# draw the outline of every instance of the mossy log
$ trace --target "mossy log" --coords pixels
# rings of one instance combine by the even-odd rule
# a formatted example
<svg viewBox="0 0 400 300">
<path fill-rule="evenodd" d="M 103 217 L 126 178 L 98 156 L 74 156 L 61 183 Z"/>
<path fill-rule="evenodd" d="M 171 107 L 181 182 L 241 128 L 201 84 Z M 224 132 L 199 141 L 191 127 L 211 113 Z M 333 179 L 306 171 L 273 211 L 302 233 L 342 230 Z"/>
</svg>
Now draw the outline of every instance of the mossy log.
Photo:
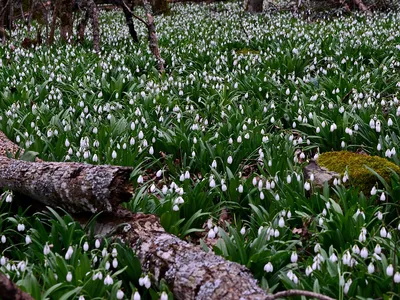
<svg viewBox="0 0 400 300">
<path fill-rule="evenodd" d="M 347 170 L 350 184 L 360 189 L 365 195 L 369 195 L 371 190 L 379 181 L 375 174 L 366 168 L 366 166 L 378 173 L 386 182 L 390 182 L 391 177 L 394 172 L 400 175 L 400 167 L 386 159 L 378 156 L 372 156 L 365 154 L 361 154 L 345 151 L 339 151 L 335 152 L 328 152 L 320 154 L 317 161 L 319 165 L 326 168 L 331 171 L 344 175 Z"/>
</svg>

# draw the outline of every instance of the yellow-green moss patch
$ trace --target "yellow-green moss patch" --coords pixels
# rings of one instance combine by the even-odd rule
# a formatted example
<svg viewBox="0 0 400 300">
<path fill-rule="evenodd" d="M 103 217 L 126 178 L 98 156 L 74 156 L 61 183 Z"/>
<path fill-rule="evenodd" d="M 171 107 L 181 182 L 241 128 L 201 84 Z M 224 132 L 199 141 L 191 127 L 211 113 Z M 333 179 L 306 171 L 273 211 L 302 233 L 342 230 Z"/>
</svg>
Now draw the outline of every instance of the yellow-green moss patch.
<svg viewBox="0 0 400 300">
<path fill-rule="evenodd" d="M 400 167 L 384 158 L 376 156 L 373 156 L 345 151 L 339 151 L 337 152 L 327 152 L 319 155 L 318 160 L 319 165 L 337 173 L 344 175 L 347 168 L 351 184 L 356 187 L 357 187 L 367 195 L 369 195 L 371 188 L 379 181 L 375 175 L 368 170 L 365 166 L 367 166 L 372 169 L 385 179 L 389 183 L 392 172 L 389 170 L 391 169 L 400 175 Z"/>
</svg>

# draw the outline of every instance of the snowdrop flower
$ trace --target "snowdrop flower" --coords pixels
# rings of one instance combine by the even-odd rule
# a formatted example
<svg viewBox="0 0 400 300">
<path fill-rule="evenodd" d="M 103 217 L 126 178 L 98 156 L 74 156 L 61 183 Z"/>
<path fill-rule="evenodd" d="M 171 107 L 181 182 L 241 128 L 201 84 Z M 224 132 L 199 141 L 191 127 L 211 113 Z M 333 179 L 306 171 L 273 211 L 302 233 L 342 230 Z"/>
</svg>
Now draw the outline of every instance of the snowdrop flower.
<svg viewBox="0 0 400 300">
<path fill-rule="evenodd" d="M 66 276 L 66 280 L 67 282 L 71 282 L 72 280 L 72 273 L 70 272 L 68 272 Z"/>
<path fill-rule="evenodd" d="M 110 275 L 107 275 L 104 280 L 104 285 L 111 285 L 113 284 L 113 280 Z"/>
<path fill-rule="evenodd" d="M 296 263 L 298 259 L 298 257 L 297 253 L 293 251 L 291 255 L 291 261 L 292 263 Z"/>
<path fill-rule="evenodd" d="M 7 203 L 11 203 L 12 201 L 12 194 L 10 193 L 9 192 L 5 200 Z"/>
<path fill-rule="evenodd" d="M 25 240 L 25 242 L 28 246 L 28 244 L 32 243 L 32 241 L 29 235 L 26 235 Z"/>
<path fill-rule="evenodd" d="M 70 259 L 73 253 L 73 249 L 72 246 L 69 246 L 69 247 L 65 255 L 65 259 L 68 260 Z"/>
<path fill-rule="evenodd" d="M 352 284 L 352 280 L 350 279 L 345 283 L 344 288 L 344 294 L 345 294 L 347 295 L 351 285 Z"/>
<path fill-rule="evenodd" d="M 358 246 L 359 245 L 354 245 L 352 248 L 352 252 L 356 254 L 360 254 L 360 250 Z"/>
<path fill-rule="evenodd" d="M 330 261 L 334 263 L 338 261 L 338 258 L 335 253 L 331 253 L 333 254 L 329 257 Z"/>
<path fill-rule="evenodd" d="M 243 193 L 243 186 L 244 185 L 240 184 L 237 189 L 237 190 L 239 193 Z"/>
<path fill-rule="evenodd" d="M 3 234 L 1 237 L 1 241 L 3 244 L 6 243 L 6 238 Z"/>
<path fill-rule="evenodd" d="M 368 249 L 365 247 L 363 247 L 360 252 L 360 256 L 365 259 L 368 257 Z"/>
<path fill-rule="evenodd" d="M 217 163 L 215 159 L 214 159 L 211 165 L 211 167 L 215 169 L 217 167 Z"/>
<path fill-rule="evenodd" d="M 351 257 L 351 253 L 350 255 L 349 251 L 346 251 L 343 256 L 342 259 L 343 264 L 346 265 L 350 265 Z"/>
<path fill-rule="evenodd" d="M 174 205 L 172 209 L 174 210 L 172 211 L 179 211 L 179 209 L 178 205 Z"/>
<path fill-rule="evenodd" d="M 133 300 L 141 300 L 141 298 L 140 294 L 136 291 L 134 295 Z"/>
<path fill-rule="evenodd" d="M 398 272 L 396 272 L 394 276 L 394 282 L 396 283 L 400 283 L 400 273 Z"/>
<path fill-rule="evenodd" d="M 168 296 L 166 292 L 165 291 L 163 292 L 162 293 L 160 297 L 160 300 L 168 300 Z"/>
<path fill-rule="evenodd" d="M 162 170 L 158 170 L 156 174 L 156 177 L 159 178 L 162 176 Z"/>
<path fill-rule="evenodd" d="M 380 231 L 380 236 L 383 238 L 387 237 L 388 235 L 387 231 L 385 227 L 382 227 Z"/>
<path fill-rule="evenodd" d="M 389 127 L 393 125 L 393 122 L 391 118 L 389 118 L 387 122 L 387 123 Z"/>
<path fill-rule="evenodd" d="M 242 227 L 240 231 L 240 232 L 243 236 L 246 232 L 246 231 L 245 227 Z"/>
<path fill-rule="evenodd" d="M 83 248 L 84 252 L 88 251 L 89 247 L 89 246 L 88 242 L 85 242 L 83 246 Z"/>
<path fill-rule="evenodd" d="M 389 264 L 386 269 L 386 272 L 387 276 L 391 277 L 392 275 L 393 277 L 394 269 L 392 264 Z"/>
<path fill-rule="evenodd" d="M 144 180 L 142 175 L 139 175 L 138 179 L 137 180 L 138 185 L 139 184 L 143 184 Z"/>
<path fill-rule="evenodd" d="M 370 274 L 374 273 L 375 269 L 375 268 L 372 262 L 368 265 L 368 273 Z"/>
<path fill-rule="evenodd" d="M 287 175 L 287 176 L 286 180 L 288 184 L 290 184 L 292 179 L 291 175 Z"/>
<path fill-rule="evenodd" d="M 278 224 L 278 225 L 280 228 L 284 227 L 285 223 L 283 217 L 280 217 Z"/>
<path fill-rule="evenodd" d="M 273 266 L 271 262 L 267 262 L 269 263 L 265 264 L 264 269 L 264 271 L 268 273 L 273 272 Z"/>
<path fill-rule="evenodd" d="M 309 182 L 305 182 L 304 187 L 305 190 L 309 191 L 311 187 L 310 183 Z"/>
<path fill-rule="evenodd" d="M 208 233 L 208 238 L 213 239 L 215 238 L 216 234 L 213 229 L 210 229 Z"/>
<path fill-rule="evenodd" d="M 100 240 L 98 239 L 96 239 L 95 244 L 95 248 L 97 248 L 97 250 L 100 246 Z"/>
<path fill-rule="evenodd" d="M 227 159 L 227 163 L 230 164 L 232 164 L 233 160 L 232 156 L 229 156 Z"/>
<path fill-rule="evenodd" d="M 370 194 L 373 195 L 375 195 L 377 191 L 376 187 L 374 186 L 371 190 Z"/>
<path fill-rule="evenodd" d="M 45 254 L 43 255 L 48 255 L 50 252 L 50 248 L 48 244 L 46 243 L 44 247 L 43 253 Z"/>
<path fill-rule="evenodd" d="M 122 290 L 118 290 L 116 296 L 117 299 L 123 299 L 124 295 L 124 292 Z"/>
<path fill-rule="evenodd" d="M 19 232 L 23 232 L 25 229 L 25 225 L 23 224 L 19 224 L 17 225 L 17 229 Z"/>
<path fill-rule="evenodd" d="M 374 249 L 374 252 L 379 255 L 380 253 L 381 255 L 381 250 L 382 250 L 380 245 L 378 244 L 377 244 Z"/>
</svg>

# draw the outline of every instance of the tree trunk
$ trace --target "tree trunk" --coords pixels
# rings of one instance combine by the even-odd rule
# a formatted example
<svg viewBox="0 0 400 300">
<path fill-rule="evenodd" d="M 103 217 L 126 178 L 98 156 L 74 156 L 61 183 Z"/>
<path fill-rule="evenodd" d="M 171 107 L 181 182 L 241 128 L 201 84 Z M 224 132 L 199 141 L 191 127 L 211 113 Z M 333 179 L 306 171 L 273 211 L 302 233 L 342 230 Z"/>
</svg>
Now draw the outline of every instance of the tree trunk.
<svg viewBox="0 0 400 300">
<path fill-rule="evenodd" d="M 73 5 L 74 1 L 72 0 L 61 0 L 60 5 L 60 9 L 58 10 L 60 17 L 61 24 L 60 31 L 61 39 L 66 42 L 69 42 L 73 35 Z"/>
<path fill-rule="evenodd" d="M 105 166 L 99 166 L 75 163 L 41 162 L 43 163 L 22 161 L 0 156 L 0 188 L 10 189 L 25 195 L 47 205 L 54 207 L 59 206 L 72 213 L 88 212 L 93 213 L 101 211 L 113 211 L 121 202 L 130 200 L 132 189 L 129 179 L 132 169 L 127 167 Z"/>
<path fill-rule="evenodd" d="M 156 33 L 156 28 L 154 23 L 154 19 L 151 13 L 151 6 L 148 1 L 149 0 L 143 0 L 144 7 L 146 14 L 147 19 L 148 37 L 150 51 L 152 52 L 155 57 L 157 62 L 157 67 L 161 74 L 165 71 L 164 68 L 164 61 L 161 57 L 159 49 L 158 40 Z"/>
<path fill-rule="evenodd" d="M 368 7 L 364 4 L 362 0 L 352 0 L 352 1 L 359 9 L 360 10 L 363 12 L 367 12 L 369 13 L 370 11 Z"/>
<path fill-rule="evenodd" d="M 0 274 L 0 299 L 5 300 L 33 300 L 33 298 L 28 294 L 19 289 L 7 276 L 1 273 Z"/>
<path fill-rule="evenodd" d="M 206 253 L 199 247 L 183 241 L 177 237 L 165 232 L 156 216 L 139 214 L 134 214 L 123 208 L 116 206 L 120 203 L 129 199 L 127 195 L 131 187 L 124 185 L 127 181 L 131 172 L 131 168 L 107 166 L 97 166 L 75 163 L 60 163 L 30 162 L 20 161 L 0 156 L 0 188 L 7 188 L 26 195 L 42 203 L 55 207 L 60 206 L 69 212 L 74 213 L 106 211 L 97 219 L 96 232 L 100 234 L 106 234 L 113 232 L 113 238 L 120 239 L 134 249 L 142 264 L 143 269 L 154 274 L 156 282 L 163 278 L 178 299 L 264 299 L 268 296 L 258 285 L 247 268 L 236 263 L 230 262 L 211 253 Z M 0 141 L 0 148 L 18 149 L 17 145 L 11 148 L 10 142 L 4 135 Z M 122 229 L 121 224 L 125 225 Z"/>
<path fill-rule="evenodd" d="M 248 2 L 247 11 L 253 13 L 258 13 L 263 11 L 263 0 L 249 0 Z"/>
<path fill-rule="evenodd" d="M 100 32 L 99 27 L 98 12 L 97 7 L 94 1 L 95 0 L 88 0 L 88 9 L 90 16 L 92 20 L 93 40 L 93 46 L 97 54 L 100 50 L 100 45 L 99 47 L 100 41 Z"/>
<path fill-rule="evenodd" d="M 135 250 L 145 272 L 152 272 L 156 281 L 164 279 L 177 299 L 219 300 L 224 299 L 266 299 L 267 295 L 265 291 L 261 289 L 247 268 L 234 262 L 227 261 L 223 258 L 212 253 L 206 253 L 199 247 L 186 242 L 166 232 L 160 224 L 158 217 L 152 215 L 134 214 L 124 209 L 121 209 L 107 216 L 103 214 L 96 232 L 104 234 L 122 223 L 126 224 L 123 228 L 119 225 L 119 230 L 113 233 L 114 239 L 120 239 Z"/>
<path fill-rule="evenodd" d="M 170 10 L 169 9 L 168 1 L 166 0 L 151 0 L 151 5 L 153 14 L 157 15 L 162 14 L 169 13 Z"/>
</svg>

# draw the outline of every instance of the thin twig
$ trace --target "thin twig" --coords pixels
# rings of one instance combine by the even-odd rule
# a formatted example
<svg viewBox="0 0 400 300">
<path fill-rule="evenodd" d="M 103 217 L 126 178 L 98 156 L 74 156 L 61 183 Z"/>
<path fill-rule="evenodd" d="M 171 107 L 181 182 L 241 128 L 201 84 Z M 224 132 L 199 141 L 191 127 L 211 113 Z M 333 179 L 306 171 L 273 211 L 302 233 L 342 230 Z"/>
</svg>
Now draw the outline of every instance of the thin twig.
<svg viewBox="0 0 400 300">
<path fill-rule="evenodd" d="M 271 295 L 267 295 L 266 300 L 273 300 L 281 298 L 285 298 L 295 296 L 304 296 L 318 299 L 323 300 L 335 300 L 334 298 L 310 291 L 298 290 L 292 289 L 294 290 L 290 290 L 279 292 Z"/>
<path fill-rule="evenodd" d="M 121 2 L 124 8 L 125 9 L 134 17 L 138 20 L 142 22 L 145 26 L 149 26 L 147 25 L 149 24 L 140 17 L 134 14 L 126 4 L 123 0 L 121 0 Z"/>
</svg>

